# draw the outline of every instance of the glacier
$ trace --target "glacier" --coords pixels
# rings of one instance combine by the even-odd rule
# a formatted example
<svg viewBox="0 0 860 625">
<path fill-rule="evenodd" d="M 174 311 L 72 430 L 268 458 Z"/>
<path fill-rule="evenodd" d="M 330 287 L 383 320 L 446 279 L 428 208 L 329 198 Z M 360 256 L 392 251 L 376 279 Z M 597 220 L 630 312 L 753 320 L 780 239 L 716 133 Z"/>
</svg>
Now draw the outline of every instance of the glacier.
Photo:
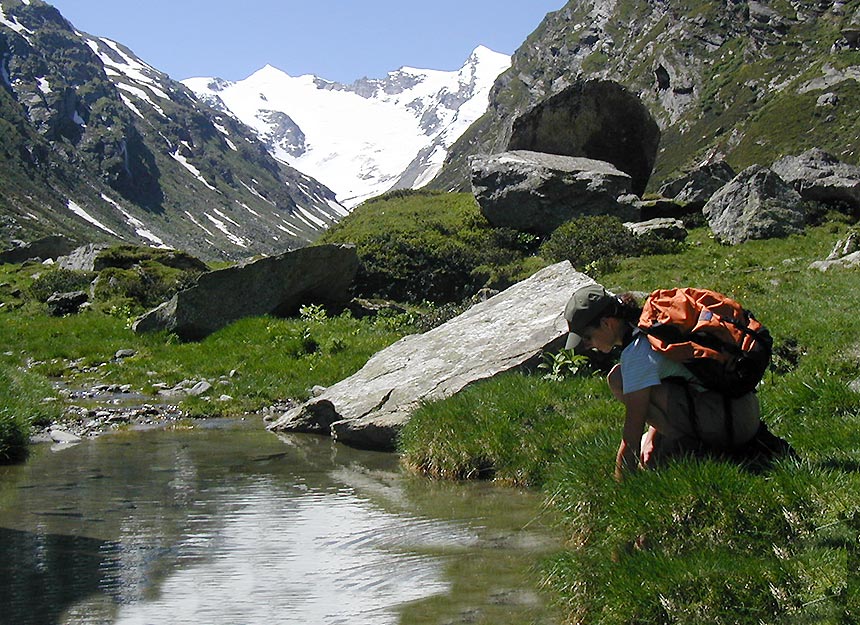
<svg viewBox="0 0 860 625">
<path fill-rule="evenodd" d="M 332 189 L 343 206 L 351 208 L 368 198 L 394 188 L 417 188 L 429 182 L 441 168 L 449 147 L 487 110 L 490 90 L 497 76 L 510 67 L 511 57 L 479 45 L 459 70 L 447 71 L 402 67 L 380 79 L 363 78 L 347 86 L 311 75 L 293 77 L 269 64 L 243 80 L 232 82 L 213 77 L 196 77 L 181 81 L 207 104 L 234 117 L 254 130 L 273 156 Z"/>
</svg>

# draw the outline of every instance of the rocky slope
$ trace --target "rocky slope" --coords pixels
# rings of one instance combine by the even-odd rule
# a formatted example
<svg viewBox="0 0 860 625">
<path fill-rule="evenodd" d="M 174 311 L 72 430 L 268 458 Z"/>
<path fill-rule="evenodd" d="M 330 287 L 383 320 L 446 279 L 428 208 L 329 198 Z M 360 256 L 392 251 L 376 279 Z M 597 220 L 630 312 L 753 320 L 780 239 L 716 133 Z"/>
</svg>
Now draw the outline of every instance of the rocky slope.
<svg viewBox="0 0 860 625">
<path fill-rule="evenodd" d="M 40 0 L 1 0 L 0 15 L 0 244 L 5 248 L 12 239 L 29 240 L 44 234 L 61 233 L 81 241 L 114 240 L 184 249 L 206 259 L 241 258 L 260 253 L 275 253 L 302 246 L 347 213 L 326 186 L 274 159 L 249 129 L 229 116 L 204 106 L 185 86 L 146 64 L 121 44 L 79 32 L 54 8 Z"/>
<path fill-rule="evenodd" d="M 450 146 L 487 108 L 489 91 L 498 75 L 510 66 L 510 57 L 479 46 L 458 71 L 440 71 L 403 67 L 379 79 L 363 78 L 348 86 L 310 75 L 293 77 L 270 65 L 241 81 L 231 82 L 216 78 L 193 78 L 182 81 L 212 107 L 233 115 L 253 129 L 275 157 L 318 179 L 336 192 L 339 201 L 349 206 L 391 189 L 421 187 L 438 173 Z"/>
<path fill-rule="evenodd" d="M 723 157 L 738 171 L 754 163 L 769 164 L 783 155 L 818 146 L 849 163 L 859 163 L 860 112 L 860 2 L 856 0 L 730 0 L 726 2 L 695 0 L 574 0 L 549 15 L 513 56 L 512 67 L 498 78 L 492 90 L 490 110 L 452 147 L 444 169 L 429 186 L 444 189 L 468 189 L 467 156 L 506 150 L 514 119 L 532 106 L 580 79 L 597 78 L 618 81 L 640 97 L 662 128 L 662 142 L 649 190 L 687 167 Z"/>
</svg>

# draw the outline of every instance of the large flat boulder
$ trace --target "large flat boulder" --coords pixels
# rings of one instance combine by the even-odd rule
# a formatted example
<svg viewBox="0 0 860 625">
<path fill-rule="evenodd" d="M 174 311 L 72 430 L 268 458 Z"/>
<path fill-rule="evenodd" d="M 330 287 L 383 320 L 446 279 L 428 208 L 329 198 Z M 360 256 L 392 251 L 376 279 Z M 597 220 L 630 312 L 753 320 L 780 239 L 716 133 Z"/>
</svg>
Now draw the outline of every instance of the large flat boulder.
<svg viewBox="0 0 860 625">
<path fill-rule="evenodd" d="M 618 198 L 630 194 L 631 178 L 608 162 L 528 151 L 513 151 L 486 156 L 475 156 L 470 159 L 472 189 L 482 213 L 491 224 L 543 235 L 548 234 L 567 221 L 575 217 L 587 215 L 616 215 L 623 221 L 635 221 L 638 215 L 634 205 L 618 202 Z"/>
<path fill-rule="evenodd" d="M 802 232 L 805 226 L 806 214 L 801 196 L 778 175 L 770 169 L 759 165 L 754 165 L 744 170 L 716 193 L 704 206 L 703 212 L 712 231 L 721 242 L 733 245 L 752 239 L 777 238 Z"/>
<path fill-rule="evenodd" d="M 353 281 L 358 268 L 358 259 L 353 245 L 319 245 L 305 248 L 202 274 L 194 286 L 178 293 L 172 298 L 136 321 L 133 328 L 138 333 L 163 330 L 174 333 L 183 340 L 199 340 L 241 318 L 262 315 L 285 316 L 293 313 L 303 304 L 312 302 L 344 306 L 350 300 Z"/>
<path fill-rule="evenodd" d="M 771 168 L 782 178 L 796 189 L 804 199 L 826 203 L 844 203 L 854 210 L 860 209 L 860 167 L 842 162 L 821 149 L 810 149 L 799 155 L 784 157 L 775 162 Z"/>
<path fill-rule="evenodd" d="M 591 278 L 574 270 L 568 261 L 541 270 L 528 279 L 474 306 L 460 316 L 424 334 L 408 336 L 374 355 L 360 371 L 328 388 L 318 396 L 285 414 L 270 426 L 271 430 L 309 432 L 335 436 L 338 441 L 357 447 L 386 450 L 393 450 L 399 431 L 422 402 L 441 399 L 452 395 L 471 383 L 534 362 L 545 349 L 555 349 L 563 346 L 567 329 L 562 313 L 570 296 L 580 285 L 592 282 Z"/>
<path fill-rule="evenodd" d="M 605 161 L 631 176 L 633 192 L 641 196 L 645 189 L 653 169 L 661 136 L 659 126 L 639 97 L 618 83 L 606 80 L 580 81 L 539 103 L 514 121 L 508 150 L 524 150 Z"/>
</svg>

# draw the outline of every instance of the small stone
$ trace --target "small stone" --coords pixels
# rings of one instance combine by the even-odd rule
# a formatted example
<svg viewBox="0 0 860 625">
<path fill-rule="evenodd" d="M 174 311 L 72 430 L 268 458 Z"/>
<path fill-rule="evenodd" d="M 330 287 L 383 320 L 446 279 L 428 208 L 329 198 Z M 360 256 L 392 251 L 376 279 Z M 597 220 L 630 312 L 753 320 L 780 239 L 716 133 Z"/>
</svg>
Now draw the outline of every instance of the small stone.
<svg viewBox="0 0 860 625">
<path fill-rule="evenodd" d="M 130 349 L 119 349 L 115 354 L 114 359 L 118 360 L 135 356 L 137 351 Z"/>
<path fill-rule="evenodd" d="M 189 394 L 193 396 L 198 396 L 202 395 L 210 390 L 212 386 L 209 382 L 205 380 L 201 380 L 194 385 L 189 391 Z"/>
<path fill-rule="evenodd" d="M 80 437 L 72 433 L 62 429 L 56 428 L 52 428 L 49 434 L 53 442 L 58 443 L 73 443 L 82 441 Z"/>
</svg>

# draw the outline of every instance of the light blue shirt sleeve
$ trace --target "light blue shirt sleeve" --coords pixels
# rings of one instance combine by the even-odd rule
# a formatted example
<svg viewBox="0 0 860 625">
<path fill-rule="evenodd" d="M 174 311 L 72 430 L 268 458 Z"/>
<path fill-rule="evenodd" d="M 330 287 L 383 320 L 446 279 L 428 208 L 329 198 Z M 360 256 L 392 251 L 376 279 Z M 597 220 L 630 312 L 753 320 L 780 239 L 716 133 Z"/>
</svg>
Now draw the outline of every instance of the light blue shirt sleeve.
<svg viewBox="0 0 860 625">
<path fill-rule="evenodd" d="M 629 345 L 622 351 L 620 361 L 623 386 L 623 393 L 628 394 L 646 388 L 659 385 L 663 379 L 670 377 L 682 377 L 697 385 L 695 378 L 689 370 L 680 363 L 670 360 L 661 354 L 653 350 L 646 335 L 639 333 Z"/>
</svg>

